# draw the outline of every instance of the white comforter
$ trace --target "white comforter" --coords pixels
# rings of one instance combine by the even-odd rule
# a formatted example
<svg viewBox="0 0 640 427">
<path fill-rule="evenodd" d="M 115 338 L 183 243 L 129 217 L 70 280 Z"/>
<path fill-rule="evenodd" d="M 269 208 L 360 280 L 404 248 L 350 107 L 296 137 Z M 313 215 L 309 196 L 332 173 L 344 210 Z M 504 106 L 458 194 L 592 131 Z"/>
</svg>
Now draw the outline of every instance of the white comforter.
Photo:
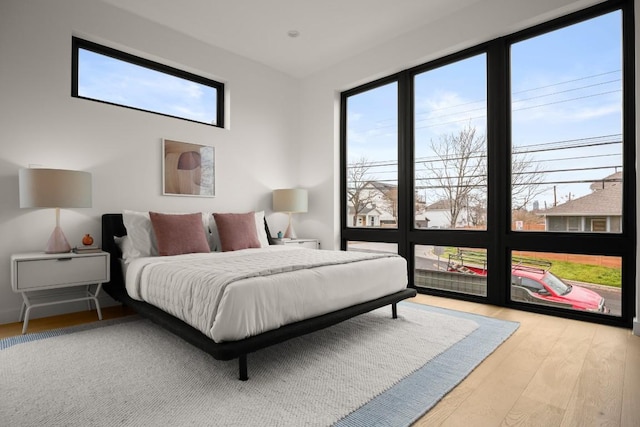
<svg viewBox="0 0 640 427">
<path fill-rule="evenodd" d="M 283 325 L 323 314 L 386 295 L 407 288 L 406 261 L 398 255 L 316 250 L 279 246 L 271 247 L 230 252 L 142 258 L 131 261 L 126 272 L 126 288 L 132 298 L 145 301 L 183 320 L 217 342 L 238 340 L 277 328 Z"/>
</svg>

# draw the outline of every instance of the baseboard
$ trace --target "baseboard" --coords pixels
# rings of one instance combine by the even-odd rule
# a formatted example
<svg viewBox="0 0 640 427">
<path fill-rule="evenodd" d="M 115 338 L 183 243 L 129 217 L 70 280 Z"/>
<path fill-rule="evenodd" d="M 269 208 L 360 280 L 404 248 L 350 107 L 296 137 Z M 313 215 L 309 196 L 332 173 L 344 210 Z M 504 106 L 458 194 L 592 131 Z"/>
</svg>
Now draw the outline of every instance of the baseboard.
<svg viewBox="0 0 640 427">
<path fill-rule="evenodd" d="M 640 317 L 636 317 L 633 321 L 633 334 L 637 336 L 640 336 Z"/>
</svg>

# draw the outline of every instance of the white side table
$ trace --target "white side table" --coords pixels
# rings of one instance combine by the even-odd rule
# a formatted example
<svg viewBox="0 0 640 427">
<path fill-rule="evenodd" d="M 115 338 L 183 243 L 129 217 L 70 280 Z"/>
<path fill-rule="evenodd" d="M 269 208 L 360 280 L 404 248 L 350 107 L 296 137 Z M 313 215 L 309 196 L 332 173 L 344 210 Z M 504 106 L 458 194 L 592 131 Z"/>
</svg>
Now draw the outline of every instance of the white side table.
<svg viewBox="0 0 640 427">
<path fill-rule="evenodd" d="M 18 321 L 24 320 L 22 334 L 26 333 L 31 309 L 35 307 L 86 300 L 91 310 L 91 301 L 94 302 L 99 320 L 103 320 L 98 298 L 102 284 L 110 280 L 110 254 L 105 252 L 82 254 L 69 253 L 57 254 L 31 253 L 15 254 L 11 256 L 11 281 L 13 291 L 22 295 L 23 301 Z M 91 289 L 91 285 L 95 285 L 95 290 Z"/>
<path fill-rule="evenodd" d="M 275 245 L 295 246 L 308 248 L 313 249 L 320 249 L 320 243 L 318 239 L 303 238 L 293 239 L 285 239 L 287 238 L 280 239 L 274 238 L 273 240 Z"/>
</svg>

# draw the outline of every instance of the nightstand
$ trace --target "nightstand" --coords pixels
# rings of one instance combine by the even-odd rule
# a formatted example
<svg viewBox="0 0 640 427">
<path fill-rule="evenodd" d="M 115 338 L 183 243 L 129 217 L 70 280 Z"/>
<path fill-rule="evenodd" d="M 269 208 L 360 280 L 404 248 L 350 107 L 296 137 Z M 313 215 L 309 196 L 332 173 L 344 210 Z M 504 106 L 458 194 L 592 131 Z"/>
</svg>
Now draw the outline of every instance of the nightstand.
<svg viewBox="0 0 640 427">
<path fill-rule="evenodd" d="M 318 239 L 309 239 L 305 238 L 291 239 L 280 239 L 274 238 L 273 240 L 275 245 L 295 246 L 313 249 L 320 249 L 320 243 Z"/>
<path fill-rule="evenodd" d="M 103 320 L 98 298 L 102 284 L 110 280 L 110 254 L 106 252 L 98 252 L 83 254 L 67 253 L 57 254 L 33 253 L 16 254 L 11 256 L 11 281 L 13 291 L 22 295 L 23 301 L 18 321 L 24 320 L 22 334 L 26 332 L 28 325 L 30 312 L 33 307 L 87 300 L 90 309 L 92 300 L 94 302 L 99 320 Z M 95 290 L 90 289 L 95 284 Z"/>
</svg>

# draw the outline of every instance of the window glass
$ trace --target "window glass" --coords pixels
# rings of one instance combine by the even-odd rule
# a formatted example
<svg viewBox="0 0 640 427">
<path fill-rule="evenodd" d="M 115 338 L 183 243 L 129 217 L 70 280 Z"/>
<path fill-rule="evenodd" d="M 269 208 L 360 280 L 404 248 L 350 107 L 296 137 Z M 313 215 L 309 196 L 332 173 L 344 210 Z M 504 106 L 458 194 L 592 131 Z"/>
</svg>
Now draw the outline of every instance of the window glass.
<svg viewBox="0 0 640 427">
<path fill-rule="evenodd" d="M 421 288 L 442 290 L 460 293 L 483 296 L 487 296 L 487 255 L 485 249 L 436 246 L 424 245 L 415 245 L 415 261 L 414 282 L 416 287 Z"/>
<path fill-rule="evenodd" d="M 623 169 L 622 106 L 622 31 L 621 12 L 617 11 L 514 44 L 511 49 L 512 147 L 512 205 L 514 220 L 513 229 L 522 230 L 621 233 Z"/>
<path fill-rule="evenodd" d="M 415 187 L 414 218 L 415 227 L 425 229 L 486 229 L 487 185 L 487 98 L 486 55 L 482 54 L 422 73 L 415 77 L 414 116 Z"/>
<path fill-rule="evenodd" d="M 393 82 L 352 96 L 347 98 L 347 133 L 346 137 L 347 149 L 346 191 L 347 227 L 380 228 L 397 228 L 398 208 L 398 168 L 397 83 Z"/>
<path fill-rule="evenodd" d="M 513 251 L 512 256 L 511 276 L 512 280 L 511 297 L 513 301 L 564 308 L 569 310 L 586 311 L 621 317 L 621 277 L 622 261 L 621 257 L 562 253 L 522 252 Z"/>
<path fill-rule="evenodd" d="M 166 66 L 75 38 L 74 52 L 76 68 L 74 70 L 74 96 L 171 116 L 221 127 L 223 123 L 219 109 L 219 98 L 223 96 L 223 84 Z"/>
</svg>

